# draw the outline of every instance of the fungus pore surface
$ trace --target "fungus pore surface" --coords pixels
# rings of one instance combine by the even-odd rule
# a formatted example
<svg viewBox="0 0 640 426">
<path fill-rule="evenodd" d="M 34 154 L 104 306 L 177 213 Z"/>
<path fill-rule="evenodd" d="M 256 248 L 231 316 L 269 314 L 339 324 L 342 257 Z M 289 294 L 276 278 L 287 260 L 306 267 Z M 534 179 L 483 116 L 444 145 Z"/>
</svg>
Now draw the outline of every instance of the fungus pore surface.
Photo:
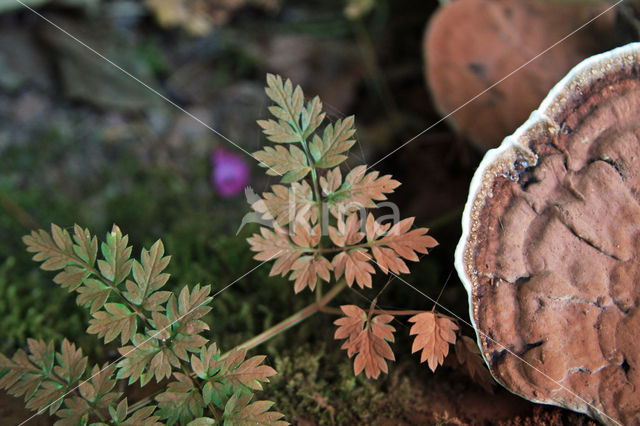
<svg viewBox="0 0 640 426">
<path fill-rule="evenodd" d="M 472 181 L 470 195 L 463 217 L 463 235 L 456 252 L 456 267 L 470 297 L 470 313 L 485 360 L 495 378 L 513 392 L 533 401 L 561 406 L 587 414 L 607 424 L 640 424 L 640 265 L 638 252 L 640 247 L 640 42 L 589 58 L 574 68 L 552 91 L 526 122 L 498 148 L 487 153 Z"/>
</svg>

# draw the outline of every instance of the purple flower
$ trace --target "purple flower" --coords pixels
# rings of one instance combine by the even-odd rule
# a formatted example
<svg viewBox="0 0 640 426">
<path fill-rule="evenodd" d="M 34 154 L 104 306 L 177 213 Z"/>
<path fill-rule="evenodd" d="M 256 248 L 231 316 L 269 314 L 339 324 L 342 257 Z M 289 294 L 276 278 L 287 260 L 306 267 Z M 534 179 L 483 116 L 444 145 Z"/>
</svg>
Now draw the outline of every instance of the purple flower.
<svg viewBox="0 0 640 426">
<path fill-rule="evenodd" d="M 213 153 L 211 158 L 213 169 L 211 177 L 212 183 L 217 192 L 224 197 L 231 197 L 241 192 L 248 185 L 250 172 L 248 165 L 240 155 L 230 152 L 222 148 L 217 148 Z"/>
</svg>

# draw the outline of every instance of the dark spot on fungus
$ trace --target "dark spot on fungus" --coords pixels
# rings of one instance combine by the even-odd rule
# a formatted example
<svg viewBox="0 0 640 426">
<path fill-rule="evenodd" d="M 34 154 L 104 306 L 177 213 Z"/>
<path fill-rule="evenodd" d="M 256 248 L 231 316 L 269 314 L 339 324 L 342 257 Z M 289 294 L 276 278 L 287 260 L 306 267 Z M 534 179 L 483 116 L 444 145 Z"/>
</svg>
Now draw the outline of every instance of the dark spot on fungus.
<svg viewBox="0 0 640 426">
<path fill-rule="evenodd" d="M 482 79 L 486 79 L 486 66 L 480 63 L 469 63 L 468 67 L 475 75 Z"/>
<path fill-rule="evenodd" d="M 499 351 L 495 351 L 491 353 L 490 362 L 491 365 L 495 365 L 500 363 L 505 357 L 507 353 L 507 349 L 504 349 Z"/>
<path fill-rule="evenodd" d="M 542 345 L 544 342 L 541 340 L 539 341 L 525 344 L 525 347 L 524 352 L 526 352 L 532 349 Z"/>
<path fill-rule="evenodd" d="M 630 371 L 630 366 L 627 361 L 625 357 L 623 360 L 623 361 L 620 366 L 621 366 L 625 375 L 628 375 L 629 369 Z"/>
</svg>

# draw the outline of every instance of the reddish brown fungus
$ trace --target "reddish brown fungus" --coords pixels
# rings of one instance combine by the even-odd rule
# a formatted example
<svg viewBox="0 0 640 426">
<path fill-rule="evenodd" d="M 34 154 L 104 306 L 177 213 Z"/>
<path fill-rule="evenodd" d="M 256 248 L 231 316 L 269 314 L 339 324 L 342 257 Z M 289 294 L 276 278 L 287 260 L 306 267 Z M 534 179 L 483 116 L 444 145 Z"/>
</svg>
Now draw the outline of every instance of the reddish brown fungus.
<svg viewBox="0 0 640 426">
<path fill-rule="evenodd" d="M 590 24 L 588 31 L 580 31 L 563 40 L 566 36 L 606 9 L 602 6 L 530 0 L 454 0 L 443 5 L 430 21 L 424 41 L 427 80 L 436 106 L 443 116 L 450 113 L 516 70 L 512 75 L 450 116 L 448 121 L 482 150 L 492 148 L 519 126 L 559 79 L 584 58 L 608 49 L 614 21 L 614 12 L 609 12 Z M 547 51 L 553 44 L 563 41 Z"/>
<path fill-rule="evenodd" d="M 640 416 L 640 255 L 640 43 L 635 43 L 587 59 L 572 70 L 552 91 L 526 122 L 498 148 L 487 153 L 472 181 L 470 195 L 463 217 L 463 235 L 456 253 L 456 266 L 470 296 L 471 317 L 476 328 L 483 355 L 494 377 L 511 391 L 533 401 L 561 406 L 587 414 L 607 424 L 639 424 Z"/>
</svg>

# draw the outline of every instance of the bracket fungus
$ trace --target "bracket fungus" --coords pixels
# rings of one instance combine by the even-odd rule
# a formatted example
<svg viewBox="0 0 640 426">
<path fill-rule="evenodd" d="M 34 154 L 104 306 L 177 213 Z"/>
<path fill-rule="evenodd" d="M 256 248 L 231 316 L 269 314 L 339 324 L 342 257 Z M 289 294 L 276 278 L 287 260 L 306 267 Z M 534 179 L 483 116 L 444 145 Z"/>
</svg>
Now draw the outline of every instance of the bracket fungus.
<svg viewBox="0 0 640 426">
<path fill-rule="evenodd" d="M 470 314 L 483 356 L 494 378 L 511 391 L 531 401 L 560 406 L 586 414 L 606 424 L 640 424 L 640 207 L 640 43 L 633 43 L 584 60 L 555 86 L 530 118 L 497 148 L 487 152 L 473 178 L 463 217 L 463 234 L 456 251 L 456 268 L 469 295 Z"/>
<path fill-rule="evenodd" d="M 557 81 L 581 60 L 610 48 L 609 41 L 613 33 L 615 14 L 612 10 L 591 23 L 588 31 L 581 31 L 568 38 L 564 37 L 605 10 L 605 5 L 597 2 L 542 1 L 536 0 L 457 0 L 443 3 L 428 24 L 424 40 L 425 74 L 436 107 L 443 116 L 453 112 L 448 121 L 480 149 L 484 150 L 497 146 L 498 142 L 514 131 L 540 102 Z M 489 90 L 480 97 L 474 97 L 485 90 Z M 497 87 L 490 87 L 503 79 Z M 562 39 L 562 43 L 553 44 Z M 544 55 L 537 57 L 544 50 Z"/>
</svg>

